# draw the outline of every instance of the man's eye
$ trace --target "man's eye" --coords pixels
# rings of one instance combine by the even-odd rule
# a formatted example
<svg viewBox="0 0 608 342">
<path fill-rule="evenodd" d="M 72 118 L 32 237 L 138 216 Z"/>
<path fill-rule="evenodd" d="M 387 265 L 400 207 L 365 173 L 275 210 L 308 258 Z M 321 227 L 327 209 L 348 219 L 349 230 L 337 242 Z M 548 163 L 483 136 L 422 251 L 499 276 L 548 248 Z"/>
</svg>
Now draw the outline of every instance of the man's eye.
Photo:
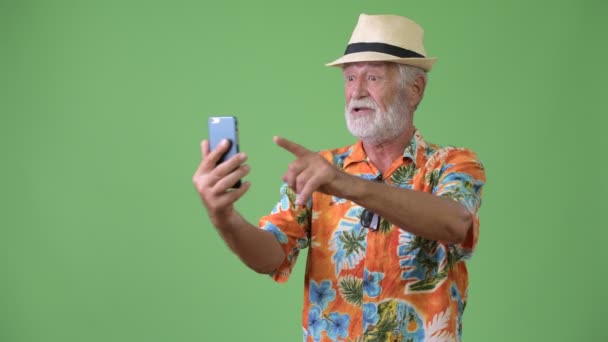
<svg viewBox="0 0 608 342">
<path fill-rule="evenodd" d="M 371 81 L 377 81 L 378 79 L 378 77 L 374 76 L 370 76 L 372 75 L 368 76 L 368 80 Z"/>
<path fill-rule="evenodd" d="M 346 80 L 349 81 L 354 81 L 355 77 L 354 79 L 354 76 L 348 75 L 347 77 L 346 75 Z"/>
</svg>

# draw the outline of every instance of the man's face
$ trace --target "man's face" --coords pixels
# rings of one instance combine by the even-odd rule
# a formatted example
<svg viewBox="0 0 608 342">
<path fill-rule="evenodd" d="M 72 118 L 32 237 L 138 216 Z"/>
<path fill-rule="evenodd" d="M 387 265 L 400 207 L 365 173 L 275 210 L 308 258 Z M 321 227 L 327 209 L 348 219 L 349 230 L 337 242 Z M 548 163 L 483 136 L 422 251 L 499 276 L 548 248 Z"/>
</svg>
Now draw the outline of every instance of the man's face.
<svg viewBox="0 0 608 342">
<path fill-rule="evenodd" d="M 366 142 L 377 144 L 393 139 L 403 132 L 407 125 L 411 123 L 411 113 L 406 102 L 405 87 L 401 84 L 399 69 L 394 63 L 353 63 L 345 66 L 343 70 L 345 82 L 345 96 L 346 100 L 345 113 L 348 129 L 353 135 Z"/>
</svg>

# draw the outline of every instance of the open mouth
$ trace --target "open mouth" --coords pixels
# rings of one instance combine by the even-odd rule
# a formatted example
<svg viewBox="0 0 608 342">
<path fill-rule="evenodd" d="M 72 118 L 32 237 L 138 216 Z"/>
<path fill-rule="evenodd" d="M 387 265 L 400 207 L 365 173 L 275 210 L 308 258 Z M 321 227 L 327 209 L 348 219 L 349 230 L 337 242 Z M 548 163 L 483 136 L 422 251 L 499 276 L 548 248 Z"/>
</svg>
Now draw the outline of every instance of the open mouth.
<svg viewBox="0 0 608 342">
<path fill-rule="evenodd" d="M 372 109 L 368 107 L 354 107 L 352 111 L 354 113 L 359 114 L 368 113 L 372 111 Z"/>
</svg>

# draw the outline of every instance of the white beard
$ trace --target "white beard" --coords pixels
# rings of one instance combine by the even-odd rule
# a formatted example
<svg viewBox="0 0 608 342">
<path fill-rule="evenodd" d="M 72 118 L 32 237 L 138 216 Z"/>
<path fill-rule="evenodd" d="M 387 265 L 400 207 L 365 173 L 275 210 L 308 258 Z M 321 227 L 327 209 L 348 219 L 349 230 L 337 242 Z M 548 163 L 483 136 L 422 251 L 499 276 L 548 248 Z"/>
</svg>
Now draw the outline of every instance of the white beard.
<svg viewBox="0 0 608 342">
<path fill-rule="evenodd" d="M 411 122 L 411 114 L 406 105 L 404 96 L 397 96 L 397 98 L 391 103 L 386 112 L 382 111 L 377 104 L 370 96 L 362 99 L 354 99 L 346 106 L 345 113 L 348 128 L 351 134 L 365 142 L 375 145 L 389 141 L 395 138 L 404 131 Z M 357 107 L 366 107 L 371 108 L 374 112 L 367 114 L 352 114 L 351 111 Z"/>
</svg>

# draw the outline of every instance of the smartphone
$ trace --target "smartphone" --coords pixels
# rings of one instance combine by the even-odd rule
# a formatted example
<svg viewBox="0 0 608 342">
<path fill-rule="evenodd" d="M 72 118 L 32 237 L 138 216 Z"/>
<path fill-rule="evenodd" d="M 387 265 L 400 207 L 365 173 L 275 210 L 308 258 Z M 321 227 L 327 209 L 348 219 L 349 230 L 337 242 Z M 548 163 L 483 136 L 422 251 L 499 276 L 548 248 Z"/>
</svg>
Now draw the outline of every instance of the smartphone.
<svg viewBox="0 0 608 342">
<path fill-rule="evenodd" d="M 213 151 L 222 140 L 225 139 L 229 140 L 230 144 L 229 150 L 222 156 L 218 162 L 219 165 L 239 152 L 238 129 L 238 122 L 236 117 L 232 116 L 214 116 L 208 118 L 208 127 L 210 150 Z M 241 180 L 239 180 L 232 188 L 237 188 L 241 186 Z"/>
</svg>

